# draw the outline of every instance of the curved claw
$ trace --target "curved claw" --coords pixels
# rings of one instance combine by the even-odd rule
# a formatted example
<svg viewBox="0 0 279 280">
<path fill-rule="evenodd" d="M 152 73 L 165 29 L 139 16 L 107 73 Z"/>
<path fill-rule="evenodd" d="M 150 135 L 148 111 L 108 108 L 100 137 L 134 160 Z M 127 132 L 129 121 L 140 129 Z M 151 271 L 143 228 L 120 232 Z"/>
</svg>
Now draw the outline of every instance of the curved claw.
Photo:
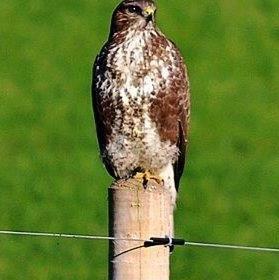
<svg viewBox="0 0 279 280">
<path fill-rule="evenodd" d="M 163 183 L 163 179 L 158 175 L 155 175 L 149 172 L 150 171 L 147 171 L 143 172 L 137 172 L 135 176 L 134 177 L 135 179 L 140 180 L 146 189 L 148 181 L 154 180 L 154 181 L 160 185 Z"/>
</svg>

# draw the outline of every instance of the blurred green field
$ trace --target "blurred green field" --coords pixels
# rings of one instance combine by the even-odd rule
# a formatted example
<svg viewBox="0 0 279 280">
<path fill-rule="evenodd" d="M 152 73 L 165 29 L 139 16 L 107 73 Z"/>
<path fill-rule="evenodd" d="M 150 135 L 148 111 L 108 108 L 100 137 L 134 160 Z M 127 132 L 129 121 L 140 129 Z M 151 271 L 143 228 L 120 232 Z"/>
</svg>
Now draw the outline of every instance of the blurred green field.
<svg viewBox="0 0 279 280">
<path fill-rule="evenodd" d="M 173 1 L 159 0 L 158 20 L 161 28 L 179 46 L 187 61 L 191 77 L 192 91 L 192 119 L 191 140 L 187 168 L 182 181 L 176 217 L 176 235 L 192 241 L 216 242 L 275 247 L 279 247 L 279 146 L 278 142 L 279 120 L 279 28 L 278 15 L 279 3 L 275 0 L 221 0 Z M 111 180 L 100 163 L 92 119 L 90 90 L 92 61 L 107 37 L 111 13 L 117 1 L 78 0 L 1 0 L 0 6 L 0 229 L 5 229 L 93 234 L 107 234 L 107 188 Z M 0 280 L 15 279 L 107 279 L 107 242 L 8 237 L 0 236 Z M 279 280 L 279 257 L 274 254 L 192 248 L 177 248 L 172 257 L 172 279 L 267 280 Z"/>
</svg>

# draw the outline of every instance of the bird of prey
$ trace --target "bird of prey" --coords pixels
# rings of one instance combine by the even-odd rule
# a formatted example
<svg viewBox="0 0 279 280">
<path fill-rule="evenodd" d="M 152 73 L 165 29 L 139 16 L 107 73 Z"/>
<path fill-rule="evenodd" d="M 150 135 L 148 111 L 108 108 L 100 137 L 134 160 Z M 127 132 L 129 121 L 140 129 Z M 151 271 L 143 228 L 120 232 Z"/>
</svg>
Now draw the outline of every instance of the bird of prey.
<svg viewBox="0 0 279 280">
<path fill-rule="evenodd" d="M 92 98 L 97 134 L 102 160 L 109 174 L 116 179 L 121 179 L 134 177 L 146 180 L 153 178 L 163 181 L 164 187 L 170 191 L 173 204 L 175 204 L 180 178 L 184 169 L 190 111 L 190 105 L 189 82 L 186 67 L 178 49 L 156 26 L 155 17 L 156 7 L 153 0 L 123 0 L 113 12 L 110 33 L 107 41 L 96 58 L 93 69 Z"/>
</svg>

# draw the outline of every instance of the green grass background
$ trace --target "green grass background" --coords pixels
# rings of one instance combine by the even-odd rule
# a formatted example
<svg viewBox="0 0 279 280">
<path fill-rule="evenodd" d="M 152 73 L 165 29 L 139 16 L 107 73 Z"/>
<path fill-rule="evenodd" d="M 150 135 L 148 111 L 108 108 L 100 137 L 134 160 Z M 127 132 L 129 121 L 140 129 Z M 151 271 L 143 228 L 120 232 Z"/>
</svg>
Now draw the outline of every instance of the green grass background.
<svg viewBox="0 0 279 280">
<path fill-rule="evenodd" d="M 158 22 L 161 28 L 180 48 L 187 61 L 191 78 L 192 92 L 192 111 L 191 140 L 187 168 L 184 175 L 176 213 L 176 230 L 177 236 L 196 241 L 229 243 L 275 247 L 279 246 L 279 152 L 278 136 L 279 126 L 279 51 L 278 1 L 274 0 L 179 0 L 173 1 L 159 0 Z M 1 0 L 0 8 L 0 229 L 6 229 L 107 235 L 107 187 L 111 181 L 100 162 L 92 119 L 90 89 L 92 61 L 107 37 L 111 13 L 117 1 L 75 0 Z M 0 236 L 0 279 L 107 279 L 107 243 L 103 242 L 10 237 Z M 279 279 L 279 260 L 276 254 L 192 248 L 177 248 L 172 257 L 172 279 L 212 279 L 228 280 L 240 279 L 271 280 Z"/>
</svg>

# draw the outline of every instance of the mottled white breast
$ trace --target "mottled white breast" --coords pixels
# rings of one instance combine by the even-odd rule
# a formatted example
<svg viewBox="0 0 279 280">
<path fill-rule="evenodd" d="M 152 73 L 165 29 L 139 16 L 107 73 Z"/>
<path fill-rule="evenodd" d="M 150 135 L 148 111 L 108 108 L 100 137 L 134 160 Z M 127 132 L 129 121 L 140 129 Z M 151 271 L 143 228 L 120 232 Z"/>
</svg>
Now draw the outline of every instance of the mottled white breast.
<svg viewBox="0 0 279 280">
<path fill-rule="evenodd" d="M 129 176 L 131 171 L 139 167 L 148 170 L 156 172 L 176 160 L 178 156 L 178 151 L 177 147 L 169 142 L 161 142 L 156 124 L 151 119 L 149 115 L 150 104 L 156 96 L 156 92 L 160 91 L 162 78 L 166 84 L 169 76 L 169 72 L 167 62 L 155 56 L 151 56 L 151 51 L 149 48 L 151 36 L 157 36 L 148 30 L 142 31 L 130 32 L 122 44 L 111 47 L 107 62 L 106 80 L 100 85 L 104 93 L 104 98 L 109 98 L 113 103 L 115 109 L 116 115 L 112 130 L 112 134 L 107 148 L 107 152 L 117 170 L 117 174 L 121 177 Z"/>
</svg>

